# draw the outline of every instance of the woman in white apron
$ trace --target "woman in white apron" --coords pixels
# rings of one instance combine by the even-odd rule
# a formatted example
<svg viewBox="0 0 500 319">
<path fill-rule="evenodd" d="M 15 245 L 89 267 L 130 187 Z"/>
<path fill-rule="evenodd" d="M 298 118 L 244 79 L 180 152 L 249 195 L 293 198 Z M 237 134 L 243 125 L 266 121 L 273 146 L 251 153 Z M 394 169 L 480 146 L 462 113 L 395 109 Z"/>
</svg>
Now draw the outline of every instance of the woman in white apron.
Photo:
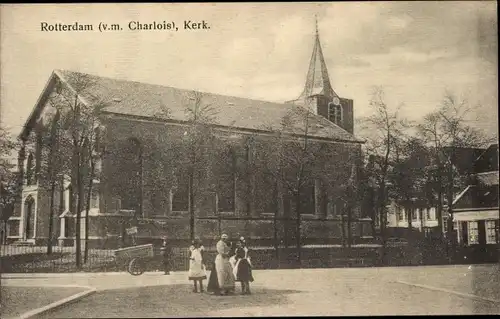
<svg viewBox="0 0 500 319">
<path fill-rule="evenodd" d="M 190 249 L 191 254 L 190 257 L 190 265 L 188 275 L 188 279 L 193 281 L 194 285 L 193 292 L 198 293 L 198 287 L 197 283 L 199 283 L 199 287 L 200 287 L 199 291 L 203 293 L 203 280 L 207 278 L 206 271 L 203 259 L 203 252 L 204 248 L 198 240 L 194 240 Z"/>
</svg>

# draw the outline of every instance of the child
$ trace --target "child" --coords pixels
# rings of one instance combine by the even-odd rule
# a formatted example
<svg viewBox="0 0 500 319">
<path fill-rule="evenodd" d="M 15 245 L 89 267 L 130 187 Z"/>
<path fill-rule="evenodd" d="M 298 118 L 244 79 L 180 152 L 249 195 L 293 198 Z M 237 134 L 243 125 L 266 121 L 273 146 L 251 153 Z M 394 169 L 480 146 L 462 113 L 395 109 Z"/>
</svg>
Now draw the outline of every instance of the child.
<svg viewBox="0 0 500 319">
<path fill-rule="evenodd" d="M 202 253 L 204 249 L 199 240 L 194 240 L 190 249 L 191 253 L 190 260 L 190 265 L 188 275 L 188 280 L 193 280 L 194 286 L 193 292 L 198 293 L 198 287 L 197 283 L 199 282 L 200 292 L 203 292 L 203 280 L 207 278 L 206 276 L 205 265 L 204 265 Z"/>
<path fill-rule="evenodd" d="M 235 255 L 236 263 L 234 267 L 233 271 L 236 281 L 240 281 L 242 289 L 242 294 L 251 294 L 250 289 L 250 282 L 253 282 L 254 280 L 252 273 L 252 265 L 250 260 L 249 251 L 247 247 L 245 239 L 242 236 L 235 251 Z"/>
</svg>

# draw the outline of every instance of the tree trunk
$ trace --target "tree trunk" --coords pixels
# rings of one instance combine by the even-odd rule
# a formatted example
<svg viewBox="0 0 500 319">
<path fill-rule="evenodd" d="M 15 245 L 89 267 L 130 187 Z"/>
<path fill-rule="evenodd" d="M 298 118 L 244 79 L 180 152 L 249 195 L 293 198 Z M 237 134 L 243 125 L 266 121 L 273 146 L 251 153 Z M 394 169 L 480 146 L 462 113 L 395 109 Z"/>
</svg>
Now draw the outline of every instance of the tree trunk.
<svg viewBox="0 0 500 319">
<path fill-rule="evenodd" d="M 89 238 L 89 215 L 92 192 L 94 175 L 94 173 L 95 165 L 93 160 L 91 160 L 90 175 L 88 188 L 86 200 L 86 205 L 85 226 L 85 240 L 84 259 L 84 263 L 87 263 L 88 259 L 88 250 L 89 250 L 88 246 Z"/>
<path fill-rule="evenodd" d="M 194 241 L 195 235 L 195 222 L 194 201 L 194 175 L 193 168 L 190 168 L 189 175 L 188 185 L 189 191 L 189 204 L 190 228 L 190 239 Z"/>
<path fill-rule="evenodd" d="M 443 230 L 443 216 L 442 211 L 443 197 L 441 189 L 441 183 L 440 185 L 440 189 L 437 193 L 437 202 L 436 213 L 436 217 L 438 220 L 438 226 L 439 230 L 440 238 L 442 238 Z"/>
<path fill-rule="evenodd" d="M 346 245 L 345 234 L 345 226 L 344 215 L 342 211 L 341 214 L 341 244 L 344 249 Z"/>
<path fill-rule="evenodd" d="M 50 197 L 49 212 L 49 217 L 48 234 L 47 251 L 47 255 L 53 254 L 52 253 L 52 249 L 53 229 L 53 225 L 54 205 L 54 197 L 55 193 L 56 183 L 55 181 L 51 181 Z"/>
<path fill-rule="evenodd" d="M 301 222 L 300 201 L 300 188 L 295 195 L 296 218 L 296 239 L 297 255 L 297 259 L 298 265 L 300 268 L 301 264 Z"/>
<path fill-rule="evenodd" d="M 383 265 L 385 263 L 386 247 L 386 217 L 385 196 L 385 188 L 386 187 L 382 186 L 379 191 L 379 204 L 380 226 L 380 234 L 382 247 L 381 252 L 381 261 Z"/>
<path fill-rule="evenodd" d="M 347 244 L 348 248 L 351 248 L 352 242 L 352 226 L 351 228 L 352 220 L 352 207 L 351 203 L 348 204 L 347 215 Z"/>
<path fill-rule="evenodd" d="M 77 155 L 76 162 L 77 163 L 76 170 L 76 180 L 77 184 L 76 186 L 77 192 L 76 190 L 77 195 L 76 216 L 76 228 L 75 232 L 76 242 L 76 265 L 77 269 L 81 269 L 81 221 L 82 199 L 82 183 L 80 163 L 81 163 L 80 152 L 76 150 L 76 157 Z"/>
<path fill-rule="evenodd" d="M 412 222 L 414 213 L 412 203 L 409 201 L 406 202 L 410 204 L 407 206 L 408 210 L 408 215 L 407 213 L 408 221 L 408 227 L 407 225 L 408 233 L 408 239 L 410 242 L 413 238 L 413 226 Z"/>
<path fill-rule="evenodd" d="M 278 187 L 277 183 L 275 184 L 274 195 L 273 197 L 275 201 L 274 210 L 275 208 L 273 219 L 273 238 L 276 257 L 279 262 L 279 253 L 278 232 L 278 226 L 277 224 L 279 212 L 279 207 L 278 200 L 279 196 Z"/>
</svg>

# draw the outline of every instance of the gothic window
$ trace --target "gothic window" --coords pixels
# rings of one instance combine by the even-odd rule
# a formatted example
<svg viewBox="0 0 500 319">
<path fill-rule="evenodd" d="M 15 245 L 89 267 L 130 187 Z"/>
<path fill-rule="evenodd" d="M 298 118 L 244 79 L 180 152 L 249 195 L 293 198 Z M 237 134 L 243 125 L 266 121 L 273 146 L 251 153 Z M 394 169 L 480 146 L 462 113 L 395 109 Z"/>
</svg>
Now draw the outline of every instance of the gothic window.
<svg viewBox="0 0 500 319">
<path fill-rule="evenodd" d="M 65 207 L 65 209 L 71 212 L 75 213 L 74 210 L 74 202 L 75 204 L 74 198 L 73 189 L 72 185 L 69 185 L 67 189 L 68 193 L 68 202 Z"/>
<path fill-rule="evenodd" d="M 222 156 L 222 161 L 224 165 L 221 168 L 220 173 L 218 177 L 217 194 L 217 204 L 219 212 L 235 212 L 235 203 L 236 181 L 236 155 L 233 149 L 228 149 Z"/>
<path fill-rule="evenodd" d="M 40 123 L 37 129 L 36 137 L 36 141 L 35 166 L 34 181 L 36 182 L 41 171 L 42 160 L 43 142 L 43 138 L 41 130 L 42 130 L 42 123 Z"/>
<path fill-rule="evenodd" d="M 277 184 L 275 180 L 268 175 L 262 172 L 256 173 L 255 187 L 255 191 L 256 195 L 255 202 L 258 213 L 273 214 L 277 211 L 277 203 L 276 199 L 278 195 L 277 194 Z"/>
<path fill-rule="evenodd" d="M 35 202 L 32 196 L 30 194 L 26 199 L 24 203 L 24 222 L 25 232 L 24 232 L 27 239 L 35 237 L 34 236 L 34 229 L 35 225 L 34 221 L 35 217 Z"/>
<path fill-rule="evenodd" d="M 137 215 L 142 214 L 141 208 L 142 194 L 142 150 L 140 142 L 136 138 L 131 138 L 126 140 L 121 149 L 120 163 L 119 164 L 121 168 L 120 172 L 122 185 L 120 187 L 121 209 L 128 210 L 134 210 Z"/>
<path fill-rule="evenodd" d="M 177 186 L 173 189 L 172 200 L 172 211 L 177 212 L 184 211 L 188 211 L 189 203 L 189 185 L 187 175 L 183 174 L 177 178 Z"/>
<path fill-rule="evenodd" d="M 332 122 L 338 124 L 342 123 L 342 110 L 341 105 L 336 105 L 332 102 L 331 101 L 328 105 L 328 119 Z"/>
<path fill-rule="evenodd" d="M 34 162 L 34 157 L 33 153 L 30 153 L 28 156 L 27 162 L 26 175 L 26 182 L 28 186 L 34 184 L 34 173 L 35 175 L 34 169 L 35 171 Z"/>
<path fill-rule="evenodd" d="M 301 192 L 301 198 L 299 208 L 300 206 L 300 214 L 314 214 L 315 212 L 315 200 L 316 190 L 315 188 L 314 181 L 309 181 L 311 182 L 307 183 L 302 187 Z"/>
</svg>

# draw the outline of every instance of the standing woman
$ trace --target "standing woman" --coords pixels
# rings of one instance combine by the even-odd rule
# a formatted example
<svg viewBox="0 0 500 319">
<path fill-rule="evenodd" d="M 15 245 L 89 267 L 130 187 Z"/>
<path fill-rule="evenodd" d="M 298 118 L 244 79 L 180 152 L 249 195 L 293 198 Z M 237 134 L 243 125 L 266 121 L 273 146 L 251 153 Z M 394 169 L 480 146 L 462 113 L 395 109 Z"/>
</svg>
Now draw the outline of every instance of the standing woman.
<svg viewBox="0 0 500 319">
<path fill-rule="evenodd" d="M 227 234 L 222 234 L 221 239 L 216 245 L 217 255 L 215 261 L 215 269 L 217 273 L 218 284 L 221 294 L 226 295 L 230 293 L 234 292 L 235 287 L 235 279 L 233 274 L 232 267 L 229 261 L 231 251 L 228 245 L 228 238 Z"/>
<path fill-rule="evenodd" d="M 241 281 L 242 294 L 251 294 L 250 289 L 250 285 L 249 283 L 254 281 L 252 273 L 252 266 L 249 254 L 249 250 L 247 247 L 244 237 L 241 237 L 237 247 L 235 253 L 236 264 L 234 268 L 234 275 L 237 281 Z"/>
<path fill-rule="evenodd" d="M 205 268 L 203 260 L 203 255 L 202 255 L 204 248 L 201 244 L 199 240 L 194 240 L 190 249 L 191 253 L 190 260 L 190 265 L 188 275 L 188 279 L 193 281 L 194 285 L 193 292 L 197 293 L 198 291 L 197 287 L 199 282 L 200 292 L 203 292 L 203 280 L 207 278 L 206 275 Z"/>
</svg>

